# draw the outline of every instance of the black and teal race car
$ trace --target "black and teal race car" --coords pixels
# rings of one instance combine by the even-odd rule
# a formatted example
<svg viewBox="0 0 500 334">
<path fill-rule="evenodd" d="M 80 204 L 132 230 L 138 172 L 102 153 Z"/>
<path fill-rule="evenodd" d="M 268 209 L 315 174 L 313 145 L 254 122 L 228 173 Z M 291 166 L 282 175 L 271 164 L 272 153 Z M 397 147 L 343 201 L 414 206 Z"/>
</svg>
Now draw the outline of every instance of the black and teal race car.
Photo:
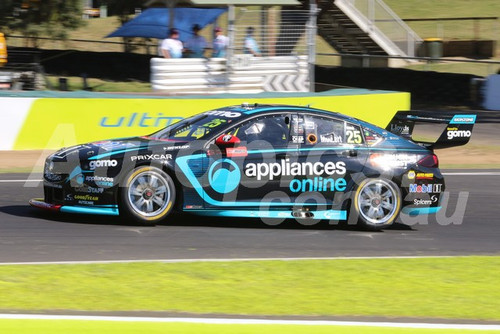
<svg viewBox="0 0 500 334">
<path fill-rule="evenodd" d="M 475 115 L 457 115 L 441 118 L 409 112 L 398 112 L 386 129 L 337 113 L 300 106 L 243 104 L 208 111 L 180 121 L 150 135 L 145 136 L 95 142 L 62 149 L 47 158 L 44 171 L 44 199 L 32 199 L 29 204 L 36 207 L 68 213 L 120 215 L 139 223 L 152 225 L 166 219 L 173 210 L 205 216 L 254 217 L 276 220 L 293 219 L 310 222 L 325 220 L 335 222 L 349 220 L 371 229 L 380 229 L 391 225 L 401 212 L 413 215 L 438 212 L 445 184 L 433 149 L 466 144 L 471 136 Z M 437 142 L 426 143 L 410 140 L 415 121 L 449 123 Z"/>
</svg>

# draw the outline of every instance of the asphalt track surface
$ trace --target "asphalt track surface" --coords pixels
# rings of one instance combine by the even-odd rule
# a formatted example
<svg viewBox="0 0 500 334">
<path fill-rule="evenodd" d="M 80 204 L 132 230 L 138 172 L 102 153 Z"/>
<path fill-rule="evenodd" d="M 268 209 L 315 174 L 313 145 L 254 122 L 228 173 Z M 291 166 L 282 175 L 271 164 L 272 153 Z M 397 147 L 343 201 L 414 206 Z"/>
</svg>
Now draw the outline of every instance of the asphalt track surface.
<svg viewBox="0 0 500 334">
<path fill-rule="evenodd" d="M 42 197 L 42 187 L 15 181 L 27 179 L 28 174 L 0 174 L 0 262 L 103 261 L 126 260 L 248 258 L 379 256 L 461 255 L 500 254 L 500 208 L 498 191 L 500 187 L 500 171 L 470 170 L 465 171 L 448 170 L 446 180 L 450 198 L 446 213 L 447 218 L 432 216 L 417 223 L 406 221 L 396 223 L 389 229 L 379 232 L 362 231 L 350 226 L 343 227 L 325 222 L 311 226 L 305 226 L 293 221 L 288 221 L 276 226 L 269 226 L 257 219 L 213 218 L 178 215 L 157 227 L 146 227 L 130 225 L 115 217 L 83 216 L 48 213 L 30 207 L 26 202 L 32 197 Z M 466 193 L 465 215 L 450 219 L 457 208 L 464 208 Z"/>
</svg>

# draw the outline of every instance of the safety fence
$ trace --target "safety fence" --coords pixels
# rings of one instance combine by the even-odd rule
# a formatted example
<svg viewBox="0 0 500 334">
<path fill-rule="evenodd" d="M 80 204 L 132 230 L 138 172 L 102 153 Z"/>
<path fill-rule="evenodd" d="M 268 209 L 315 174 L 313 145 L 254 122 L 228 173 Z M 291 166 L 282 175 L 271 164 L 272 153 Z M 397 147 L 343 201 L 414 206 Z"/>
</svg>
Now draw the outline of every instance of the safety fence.
<svg viewBox="0 0 500 334">
<path fill-rule="evenodd" d="M 265 56 L 286 55 L 308 55 L 306 33 L 307 23 L 310 18 L 310 11 L 296 10 L 280 10 L 275 7 L 272 7 L 267 10 L 249 10 L 241 9 L 237 15 L 233 35 L 232 33 L 234 50 L 235 54 L 247 52 L 245 45 L 249 37 L 253 38 L 257 43 L 260 53 Z"/>
<path fill-rule="evenodd" d="M 43 68 L 40 64 L 40 60 L 39 58 L 40 52 L 36 51 L 26 51 L 10 50 L 8 56 L 8 62 L 0 67 L 0 89 L 33 90 L 42 89 L 45 85 Z"/>
<path fill-rule="evenodd" d="M 151 83 L 153 90 L 175 94 L 211 94 L 228 92 L 233 93 L 287 92 L 309 92 L 309 68 L 306 56 L 289 56 L 257 57 L 241 54 L 233 56 L 229 62 L 224 58 L 204 59 L 206 58 L 177 59 L 151 58 Z"/>
</svg>

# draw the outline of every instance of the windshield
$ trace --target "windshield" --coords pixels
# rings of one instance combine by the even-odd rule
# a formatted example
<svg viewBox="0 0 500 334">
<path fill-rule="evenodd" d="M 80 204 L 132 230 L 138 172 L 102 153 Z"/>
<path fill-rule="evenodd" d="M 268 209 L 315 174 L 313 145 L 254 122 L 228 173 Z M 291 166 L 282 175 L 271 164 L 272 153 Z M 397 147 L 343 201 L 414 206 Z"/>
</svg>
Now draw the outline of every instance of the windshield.
<svg viewBox="0 0 500 334">
<path fill-rule="evenodd" d="M 226 125 L 232 123 L 234 119 L 227 117 L 206 113 L 184 119 L 161 130 L 149 136 L 149 138 L 157 140 L 180 141 L 191 141 L 203 138 L 214 131 L 221 129 Z"/>
</svg>

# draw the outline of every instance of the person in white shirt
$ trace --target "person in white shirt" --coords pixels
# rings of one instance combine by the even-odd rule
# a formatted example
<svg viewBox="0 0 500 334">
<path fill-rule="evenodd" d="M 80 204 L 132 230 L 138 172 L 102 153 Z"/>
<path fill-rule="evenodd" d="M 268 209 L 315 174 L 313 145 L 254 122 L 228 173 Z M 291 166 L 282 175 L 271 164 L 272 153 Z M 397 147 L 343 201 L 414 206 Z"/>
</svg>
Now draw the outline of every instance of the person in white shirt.
<svg viewBox="0 0 500 334">
<path fill-rule="evenodd" d="M 179 33 L 177 29 L 173 28 L 169 30 L 169 38 L 163 40 L 160 47 L 161 55 L 166 58 L 182 58 L 183 52 L 183 43 L 179 39 Z"/>
<path fill-rule="evenodd" d="M 229 44 L 229 39 L 228 37 L 223 35 L 222 33 L 222 29 L 220 27 L 216 27 L 214 31 L 215 31 L 215 37 L 213 41 L 213 50 L 212 57 L 225 58 L 226 56 L 226 50 Z"/>
<path fill-rule="evenodd" d="M 192 30 L 194 35 L 186 41 L 185 46 L 188 57 L 193 58 L 203 58 L 205 51 L 208 47 L 207 41 L 204 37 L 199 35 L 199 31 L 202 30 L 198 24 L 193 24 Z"/>
</svg>

